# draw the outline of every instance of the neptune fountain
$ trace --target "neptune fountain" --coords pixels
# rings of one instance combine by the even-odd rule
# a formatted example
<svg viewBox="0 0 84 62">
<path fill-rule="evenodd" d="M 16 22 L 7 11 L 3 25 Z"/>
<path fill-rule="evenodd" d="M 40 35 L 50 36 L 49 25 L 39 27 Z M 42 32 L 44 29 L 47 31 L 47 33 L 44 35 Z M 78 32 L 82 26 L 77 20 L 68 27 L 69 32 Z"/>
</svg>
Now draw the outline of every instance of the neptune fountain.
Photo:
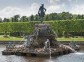
<svg viewBox="0 0 84 62">
<path fill-rule="evenodd" d="M 68 54 L 74 52 L 74 51 L 70 49 L 72 48 L 69 48 L 64 45 L 59 43 L 56 39 L 56 35 L 53 31 L 50 25 L 50 24 L 43 23 L 43 21 L 46 9 L 45 10 L 43 3 L 41 7 L 40 5 L 39 12 L 38 10 L 39 17 L 41 21 L 41 23 L 37 24 L 35 24 L 33 34 L 31 35 L 26 36 L 25 39 L 26 39 L 24 43 L 25 44 L 23 44 L 19 46 L 15 45 L 11 48 L 11 47 L 6 48 L 6 50 L 2 51 L 2 54 L 5 55 L 15 55 L 24 56 L 28 56 L 43 57 L 53 57 L 65 54 Z"/>
</svg>

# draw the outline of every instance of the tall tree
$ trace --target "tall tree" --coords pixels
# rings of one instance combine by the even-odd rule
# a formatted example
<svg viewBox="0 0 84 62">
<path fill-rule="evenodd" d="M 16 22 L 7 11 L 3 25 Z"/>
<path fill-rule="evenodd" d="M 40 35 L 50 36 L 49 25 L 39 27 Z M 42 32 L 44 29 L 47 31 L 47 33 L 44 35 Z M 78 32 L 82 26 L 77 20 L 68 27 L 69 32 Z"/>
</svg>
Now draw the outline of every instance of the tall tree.
<svg viewBox="0 0 84 62">
<path fill-rule="evenodd" d="M 21 22 L 27 22 L 28 20 L 27 16 L 22 16 L 20 19 Z"/>
<path fill-rule="evenodd" d="M 7 18 L 5 18 L 4 17 L 3 22 L 9 22 L 11 21 Z"/>
<path fill-rule="evenodd" d="M 20 18 L 20 15 L 15 15 L 14 18 L 14 22 L 19 22 Z"/>
<path fill-rule="evenodd" d="M 39 16 L 36 14 L 34 17 L 34 21 L 39 21 Z"/>
<path fill-rule="evenodd" d="M 34 16 L 32 14 L 30 17 L 30 21 L 34 21 Z"/>
<path fill-rule="evenodd" d="M 71 14 L 68 12 L 63 12 L 61 13 L 62 17 L 63 20 L 72 19 L 72 14 Z"/>
<path fill-rule="evenodd" d="M 1 17 L 0 20 L 1 23 L 3 21 Z"/>
</svg>

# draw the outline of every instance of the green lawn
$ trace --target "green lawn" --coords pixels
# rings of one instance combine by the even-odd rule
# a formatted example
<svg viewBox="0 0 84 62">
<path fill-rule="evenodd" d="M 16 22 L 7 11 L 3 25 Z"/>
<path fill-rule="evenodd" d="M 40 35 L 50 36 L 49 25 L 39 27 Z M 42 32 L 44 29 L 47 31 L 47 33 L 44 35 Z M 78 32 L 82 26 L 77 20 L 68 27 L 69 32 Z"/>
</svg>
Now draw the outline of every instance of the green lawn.
<svg viewBox="0 0 84 62">
<path fill-rule="evenodd" d="M 16 37 L 9 37 L 11 36 L 7 37 L 3 37 L 1 34 L 0 37 L 0 41 L 20 41 L 24 40 L 24 38 Z M 84 38 L 83 37 L 75 38 L 67 38 L 61 37 L 63 38 L 57 38 L 58 41 L 84 41 Z"/>
<path fill-rule="evenodd" d="M 84 41 L 84 38 L 57 38 L 58 41 Z"/>
<path fill-rule="evenodd" d="M 14 37 L 6 37 L 0 36 L 0 41 L 20 41 L 24 40 L 24 38 Z"/>
</svg>

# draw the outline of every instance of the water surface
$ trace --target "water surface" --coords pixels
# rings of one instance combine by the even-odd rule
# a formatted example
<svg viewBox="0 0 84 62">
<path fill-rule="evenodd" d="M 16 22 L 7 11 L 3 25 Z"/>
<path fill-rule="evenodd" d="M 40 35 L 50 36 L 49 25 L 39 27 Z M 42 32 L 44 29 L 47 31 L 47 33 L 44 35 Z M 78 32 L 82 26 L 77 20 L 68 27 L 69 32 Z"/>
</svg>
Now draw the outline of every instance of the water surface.
<svg viewBox="0 0 84 62">
<path fill-rule="evenodd" d="M 53 56 L 51 59 L 47 58 L 35 57 L 26 57 L 22 56 L 8 55 L 4 56 L 6 55 L 2 55 L 1 51 L 2 51 L 6 48 L 4 46 L 0 46 L 0 62 L 84 62 L 84 52 L 83 48 L 80 52 L 74 53 L 69 54 L 57 57 L 53 58 Z"/>
</svg>

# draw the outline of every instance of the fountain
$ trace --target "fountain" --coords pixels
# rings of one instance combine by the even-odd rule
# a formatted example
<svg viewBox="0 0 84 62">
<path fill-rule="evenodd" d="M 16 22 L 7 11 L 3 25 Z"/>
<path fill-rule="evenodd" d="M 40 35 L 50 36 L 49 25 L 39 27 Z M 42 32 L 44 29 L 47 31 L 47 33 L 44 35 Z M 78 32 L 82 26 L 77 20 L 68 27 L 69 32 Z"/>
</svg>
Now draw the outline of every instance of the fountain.
<svg viewBox="0 0 84 62">
<path fill-rule="evenodd" d="M 77 42 L 73 41 L 69 43 L 69 46 L 74 49 L 74 50 L 79 51 L 80 46 L 75 43 Z"/>
<path fill-rule="evenodd" d="M 71 51 L 72 53 L 71 49 L 65 46 L 58 43 L 56 39 L 56 36 L 52 30 L 50 25 L 49 24 L 45 24 L 41 23 L 42 24 L 35 24 L 35 26 L 33 34 L 31 35 L 26 36 L 26 40 L 25 40 L 24 44 L 23 44 L 18 47 L 14 46 L 13 48 L 6 48 L 6 50 L 2 51 L 2 54 L 5 55 L 21 55 L 24 56 L 22 55 L 33 56 L 42 57 L 42 56 L 46 57 L 50 57 L 50 59 L 52 55 L 52 57 L 56 56 L 70 53 Z"/>
<path fill-rule="evenodd" d="M 51 51 L 50 42 L 48 38 L 47 41 L 45 43 L 44 50 L 47 51 L 48 50 L 50 54 L 50 60 L 51 58 Z"/>
<path fill-rule="evenodd" d="M 6 50 L 2 51 L 2 54 L 5 55 L 17 55 L 24 56 L 25 55 L 29 56 L 33 56 L 37 57 L 35 56 L 40 57 L 49 57 L 51 60 L 51 57 L 57 56 L 70 53 L 73 51 L 71 49 L 63 45 L 58 43 L 56 39 L 56 34 L 53 32 L 51 27 L 50 24 L 44 24 L 43 22 L 44 12 L 45 14 L 44 9 L 46 12 L 46 8 L 45 10 L 43 3 L 39 10 L 39 12 L 42 12 L 40 13 L 39 14 L 39 15 L 41 19 L 41 23 L 37 24 L 35 24 L 34 29 L 34 31 L 32 35 L 30 35 L 26 36 L 26 40 L 25 41 L 23 45 L 22 43 L 22 45 L 18 47 L 14 46 L 13 48 L 6 48 Z"/>
</svg>

